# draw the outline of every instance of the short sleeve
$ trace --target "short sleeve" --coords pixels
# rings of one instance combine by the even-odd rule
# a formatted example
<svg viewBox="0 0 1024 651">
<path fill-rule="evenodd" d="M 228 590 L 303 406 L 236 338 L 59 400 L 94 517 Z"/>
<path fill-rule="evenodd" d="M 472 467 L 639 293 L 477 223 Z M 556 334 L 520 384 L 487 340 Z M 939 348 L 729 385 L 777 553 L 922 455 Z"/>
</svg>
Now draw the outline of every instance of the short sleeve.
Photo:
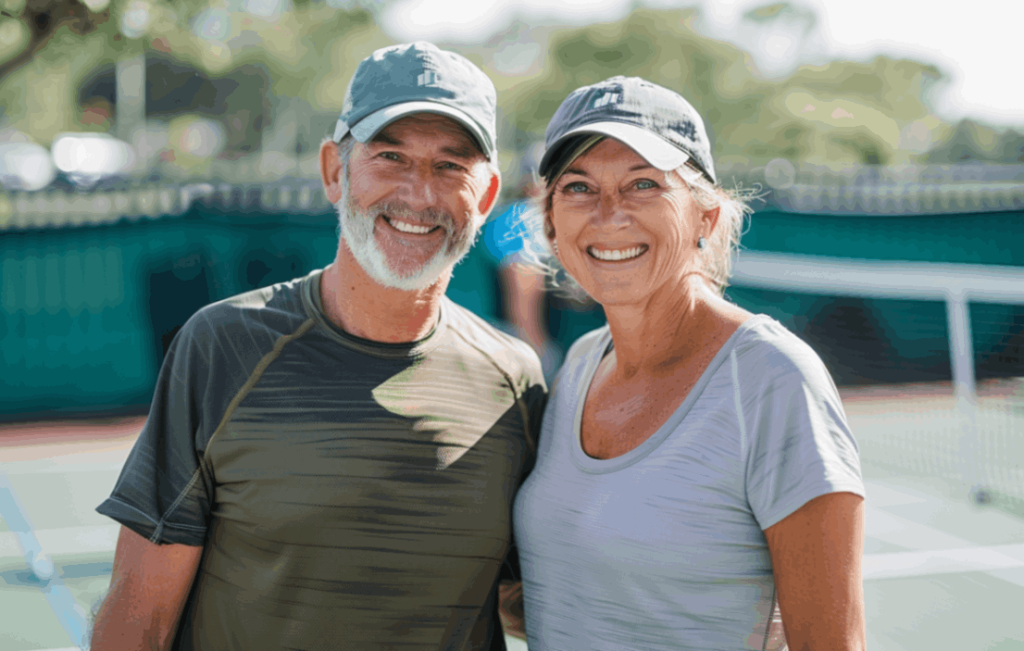
<svg viewBox="0 0 1024 651">
<path fill-rule="evenodd" d="M 211 504 L 209 483 L 201 468 L 201 452 L 196 448 L 200 428 L 210 424 L 203 422 L 203 398 L 206 393 L 208 365 L 206 358 L 209 341 L 198 331 L 197 322 L 203 318 L 197 314 L 175 337 L 162 366 L 146 423 L 126 461 L 111 496 L 97 507 L 98 512 L 111 518 L 152 542 L 162 544 L 174 543 L 198 546 L 204 545 Z"/>
<path fill-rule="evenodd" d="M 746 492 L 749 505 L 762 530 L 771 527 L 816 497 L 835 492 L 850 492 L 865 496 L 857 445 L 848 424 L 835 385 L 821 361 L 808 350 L 808 355 L 783 373 L 769 380 L 757 391 L 749 391 L 742 401 L 749 444 L 746 459 Z"/>
</svg>

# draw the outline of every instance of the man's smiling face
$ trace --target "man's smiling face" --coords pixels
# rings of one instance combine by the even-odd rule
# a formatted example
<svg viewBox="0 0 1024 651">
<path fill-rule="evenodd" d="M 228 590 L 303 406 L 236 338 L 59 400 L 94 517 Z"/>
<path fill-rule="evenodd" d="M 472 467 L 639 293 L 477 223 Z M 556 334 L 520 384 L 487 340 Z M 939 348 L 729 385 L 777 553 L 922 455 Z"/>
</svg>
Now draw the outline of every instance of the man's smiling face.
<svg viewBox="0 0 1024 651">
<path fill-rule="evenodd" d="M 406 290 L 424 289 L 432 285 L 469 251 L 494 198 L 497 181 L 485 157 L 465 130 L 450 119 L 439 115 L 420 113 L 398 120 L 386 127 L 368 143 L 355 143 L 342 179 L 343 195 L 337 205 L 343 236 L 354 257 L 372 278 L 384 286 Z"/>
</svg>

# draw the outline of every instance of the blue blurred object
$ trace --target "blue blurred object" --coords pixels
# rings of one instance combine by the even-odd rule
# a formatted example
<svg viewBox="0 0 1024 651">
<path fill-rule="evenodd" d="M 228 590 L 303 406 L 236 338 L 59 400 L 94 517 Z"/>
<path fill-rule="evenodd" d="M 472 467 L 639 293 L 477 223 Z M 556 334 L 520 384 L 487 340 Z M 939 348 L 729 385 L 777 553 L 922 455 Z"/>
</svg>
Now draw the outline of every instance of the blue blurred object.
<svg viewBox="0 0 1024 651">
<path fill-rule="evenodd" d="M 504 263 L 512 256 L 523 251 L 525 247 L 528 234 L 528 229 L 522 220 L 522 216 L 530 207 L 530 202 L 522 199 L 499 210 L 498 216 L 488 222 L 485 226 L 482 238 L 483 242 L 487 249 L 494 258 Z"/>
</svg>

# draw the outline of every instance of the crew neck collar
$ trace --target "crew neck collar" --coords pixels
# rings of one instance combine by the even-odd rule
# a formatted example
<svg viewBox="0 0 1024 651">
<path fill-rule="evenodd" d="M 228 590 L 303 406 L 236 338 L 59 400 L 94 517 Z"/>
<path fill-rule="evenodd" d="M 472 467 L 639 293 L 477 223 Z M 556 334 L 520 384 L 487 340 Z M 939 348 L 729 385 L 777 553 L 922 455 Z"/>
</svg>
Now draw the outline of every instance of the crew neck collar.
<svg viewBox="0 0 1024 651">
<path fill-rule="evenodd" d="M 303 279 L 301 289 L 302 302 L 308 317 L 312 318 L 325 336 L 350 349 L 372 356 L 389 359 L 404 359 L 422 357 L 435 348 L 443 338 L 448 326 L 448 299 L 444 296 L 439 305 L 439 318 L 433 329 L 424 337 L 416 341 L 398 343 L 380 342 L 359 337 L 343 330 L 328 319 L 321 298 L 321 282 L 323 269 L 317 269 Z"/>
</svg>

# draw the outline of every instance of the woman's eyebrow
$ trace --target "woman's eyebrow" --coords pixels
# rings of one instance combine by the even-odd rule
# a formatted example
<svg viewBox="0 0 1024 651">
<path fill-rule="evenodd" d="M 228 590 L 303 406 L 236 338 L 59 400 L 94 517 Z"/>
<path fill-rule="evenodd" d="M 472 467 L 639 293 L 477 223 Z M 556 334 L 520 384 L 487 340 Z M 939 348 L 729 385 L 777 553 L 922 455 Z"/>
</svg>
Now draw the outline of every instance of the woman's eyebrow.
<svg viewBox="0 0 1024 651">
<path fill-rule="evenodd" d="M 632 172 L 649 169 L 654 169 L 652 165 L 644 163 L 633 166 L 627 171 Z M 578 168 L 567 168 L 563 174 L 573 174 L 590 177 L 586 172 Z"/>
</svg>

